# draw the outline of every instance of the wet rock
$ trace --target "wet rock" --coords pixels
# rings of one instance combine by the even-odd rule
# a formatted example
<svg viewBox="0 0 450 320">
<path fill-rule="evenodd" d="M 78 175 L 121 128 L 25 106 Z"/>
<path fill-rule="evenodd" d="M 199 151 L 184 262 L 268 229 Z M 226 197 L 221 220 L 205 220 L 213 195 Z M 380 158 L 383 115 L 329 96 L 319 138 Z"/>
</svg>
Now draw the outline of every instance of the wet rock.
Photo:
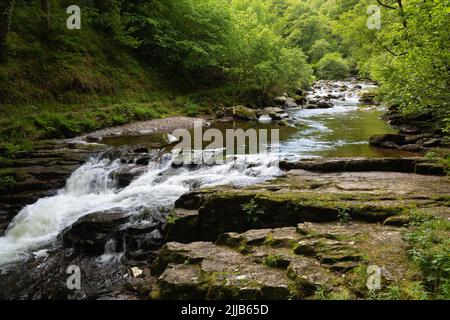
<svg viewBox="0 0 450 320">
<path fill-rule="evenodd" d="M 317 108 L 323 109 L 332 108 L 333 106 L 333 104 L 329 102 L 321 101 L 319 101 L 317 105 L 319 107 Z"/>
<path fill-rule="evenodd" d="M 310 103 L 306 105 L 302 108 L 307 109 L 318 109 L 318 105 L 316 104 Z"/>
<path fill-rule="evenodd" d="M 401 133 L 408 134 L 416 134 L 420 133 L 421 130 L 417 127 L 409 125 L 403 125 L 399 127 L 398 128 Z"/>
<path fill-rule="evenodd" d="M 276 125 L 283 127 L 287 127 L 290 126 L 289 122 L 288 122 L 285 120 L 280 120 L 276 122 Z"/>
<path fill-rule="evenodd" d="M 401 147 L 395 143 L 390 141 L 386 141 L 386 142 L 381 143 L 380 148 L 389 149 L 398 149 Z"/>
<path fill-rule="evenodd" d="M 310 100 L 308 104 L 303 107 L 303 108 L 308 109 L 325 109 L 332 108 L 334 105 L 330 102 L 329 102 L 322 100 Z"/>
<path fill-rule="evenodd" d="M 263 110 L 263 113 L 269 115 L 272 120 L 281 120 L 289 117 L 289 116 L 283 109 L 276 107 L 268 107 Z"/>
<path fill-rule="evenodd" d="M 424 148 L 419 144 L 407 144 L 400 147 L 398 148 L 402 151 L 413 152 L 420 152 L 424 150 Z"/>
<path fill-rule="evenodd" d="M 124 188 L 131 184 L 132 181 L 146 172 L 147 168 L 145 167 L 133 165 L 128 165 L 130 166 L 124 167 L 112 173 L 113 178 L 117 181 L 117 187 L 122 188 Z"/>
<path fill-rule="evenodd" d="M 144 146 L 138 146 L 132 151 L 135 153 L 148 153 L 150 151 L 148 147 Z"/>
<path fill-rule="evenodd" d="M 285 103 L 284 104 L 284 108 L 295 108 L 299 107 L 299 106 L 294 98 L 288 97 L 290 98 L 287 98 Z"/>
<path fill-rule="evenodd" d="M 441 141 L 440 139 L 426 139 L 428 140 L 424 140 L 420 143 L 425 147 L 427 148 L 438 147 L 440 145 Z"/>
<path fill-rule="evenodd" d="M 147 157 L 141 157 L 135 160 L 136 165 L 142 166 L 146 166 L 151 162 L 153 158 L 149 156 Z"/>
<path fill-rule="evenodd" d="M 164 237 L 160 229 L 164 223 L 162 220 L 160 221 L 151 223 L 149 222 L 143 222 L 126 227 L 121 230 L 122 237 L 124 240 L 126 250 L 125 255 L 125 260 L 127 264 L 140 263 L 144 262 L 149 263 L 155 259 L 157 250 L 161 247 L 164 241 Z"/>
<path fill-rule="evenodd" d="M 405 143 L 408 144 L 418 144 L 419 141 L 425 139 L 430 138 L 434 135 L 430 134 L 421 134 L 419 135 L 410 135 L 405 137 Z"/>
<path fill-rule="evenodd" d="M 404 135 L 396 134 L 382 134 L 380 135 L 375 135 L 369 138 L 369 144 L 376 147 L 392 147 L 394 143 L 395 145 L 400 146 L 404 145 L 406 141 L 406 137 Z"/>
<path fill-rule="evenodd" d="M 65 246 L 80 250 L 85 253 L 95 255 L 101 255 L 104 251 L 106 242 L 116 236 L 121 226 L 128 221 L 129 214 L 120 209 L 110 209 L 112 210 L 92 213 L 80 218 L 70 227 L 64 230 L 60 236 L 63 241 Z"/>
</svg>

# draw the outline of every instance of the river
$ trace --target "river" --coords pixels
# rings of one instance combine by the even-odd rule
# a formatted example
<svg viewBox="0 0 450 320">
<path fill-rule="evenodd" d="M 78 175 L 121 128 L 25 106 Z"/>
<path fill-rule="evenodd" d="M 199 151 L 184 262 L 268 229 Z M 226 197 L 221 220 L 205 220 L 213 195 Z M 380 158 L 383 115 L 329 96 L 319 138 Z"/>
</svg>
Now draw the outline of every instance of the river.
<svg viewBox="0 0 450 320">
<path fill-rule="evenodd" d="M 138 216 L 143 209 L 151 209 L 154 214 L 165 215 L 179 197 L 192 189 L 228 184 L 243 186 L 265 181 L 283 174 L 277 165 L 276 158 L 347 157 L 368 157 L 401 156 L 399 152 L 374 149 L 368 146 L 368 138 L 373 134 L 389 133 L 395 131 L 379 118 L 385 110 L 379 106 L 359 104 L 358 91 L 373 88 L 371 84 L 350 82 L 336 82 L 336 86 L 317 89 L 310 96 L 341 95 L 340 99 L 332 99 L 333 108 L 325 109 L 307 109 L 297 108 L 288 110 L 290 117 L 299 120 L 302 125 L 298 128 L 286 127 L 280 128 L 280 138 L 279 153 L 272 157 L 257 154 L 250 157 L 238 156 L 233 162 L 212 166 L 201 166 L 194 169 L 185 167 L 175 168 L 171 165 L 172 157 L 169 152 L 155 162 L 150 163 L 146 172 L 125 188 L 118 188 L 110 173 L 124 165 L 120 161 L 94 158 L 74 172 L 67 182 L 66 186 L 53 197 L 43 198 L 21 210 L 11 223 L 4 237 L 0 237 L 0 266 L 10 267 L 19 261 L 45 256 L 48 250 L 62 231 L 86 214 L 117 208 L 125 210 L 132 215 Z M 117 146 L 132 144 L 151 144 L 160 139 L 160 135 L 146 135 L 137 137 L 118 137 L 104 140 L 105 143 Z M 217 123 L 212 126 L 223 131 L 229 128 L 275 128 L 271 123 L 236 122 L 234 123 Z M 343 84 L 349 88 L 343 93 L 340 89 Z M 355 89 L 356 84 L 362 87 Z"/>
</svg>

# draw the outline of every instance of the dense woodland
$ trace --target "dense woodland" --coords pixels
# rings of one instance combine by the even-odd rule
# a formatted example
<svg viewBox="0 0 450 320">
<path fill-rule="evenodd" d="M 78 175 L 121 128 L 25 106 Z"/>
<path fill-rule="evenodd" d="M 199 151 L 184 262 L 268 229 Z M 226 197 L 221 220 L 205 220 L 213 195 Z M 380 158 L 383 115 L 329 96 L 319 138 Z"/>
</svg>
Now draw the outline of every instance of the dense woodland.
<svg viewBox="0 0 450 320">
<path fill-rule="evenodd" d="M 226 104 L 245 99 L 261 100 L 270 95 L 299 88 L 306 88 L 316 79 L 338 79 L 357 75 L 380 82 L 379 98 L 391 106 L 397 106 L 406 113 L 433 113 L 440 121 L 440 127 L 449 128 L 449 66 L 450 54 L 449 27 L 449 1 L 435 0 L 186 0 L 84 0 L 77 3 L 81 9 L 82 26 L 80 30 L 70 30 L 66 28 L 67 8 L 74 1 L 54 0 L 3 0 L 0 5 L 0 54 L 0 100 L 2 119 L 2 137 L 9 140 L 30 140 L 68 136 L 106 126 L 155 117 L 174 112 L 194 115 L 200 112 L 210 112 L 218 102 Z M 367 8 L 376 4 L 380 10 L 381 28 L 368 28 L 367 23 L 374 13 Z"/>
</svg>

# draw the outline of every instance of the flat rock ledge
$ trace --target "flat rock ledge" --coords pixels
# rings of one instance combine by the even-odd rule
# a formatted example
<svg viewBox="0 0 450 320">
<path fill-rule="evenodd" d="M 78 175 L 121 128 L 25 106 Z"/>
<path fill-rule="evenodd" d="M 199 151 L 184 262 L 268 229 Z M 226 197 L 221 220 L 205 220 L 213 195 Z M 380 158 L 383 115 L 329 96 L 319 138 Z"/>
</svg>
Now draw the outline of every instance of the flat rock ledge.
<svg viewBox="0 0 450 320">
<path fill-rule="evenodd" d="M 235 188 L 229 186 L 198 190 L 184 195 L 177 201 L 166 230 L 166 240 L 179 242 L 202 241 L 213 241 L 222 233 L 231 231 L 242 232 L 250 229 L 292 226 L 302 222 L 338 222 L 344 220 L 360 221 L 370 223 L 382 223 L 391 217 L 407 214 L 414 210 L 433 209 L 441 208 L 448 211 L 448 198 L 450 194 L 448 177 L 428 176 L 391 172 L 361 172 L 317 173 L 300 170 L 292 170 L 276 180 L 246 188 Z"/>
<path fill-rule="evenodd" d="M 445 166 L 432 162 L 428 159 L 423 157 L 408 157 L 406 158 L 337 158 L 314 160 L 316 159 L 308 159 L 296 161 L 280 161 L 280 168 L 284 170 L 291 170 L 298 169 L 319 172 L 365 172 L 376 171 L 391 172 L 414 173 L 425 175 L 429 175 L 446 176 Z"/>
<path fill-rule="evenodd" d="M 277 179 L 262 184 L 244 188 L 227 186 L 198 190 L 185 195 L 178 200 L 165 229 L 167 243 L 162 247 L 150 268 L 155 282 L 149 295 L 153 299 L 370 299 L 373 293 L 366 287 L 371 268 L 377 268 L 381 275 L 382 288 L 398 287 L 404 292 L 410 292 L 413 299 L 412 289 L 420 283 L 421 274 L 411 262 L 408 255 L 409 245 L 403 240 L 413 214 L 428 214 L 450 219 L 450 193 L 448 177 L 431 176 L 394 172 L 314 172 L 294 169 Z"/>
<path fill-rule="evenodd" d="M 296 227 L 252 230 L 242 233 L 222 233 L 215 242 L 194 242 L 187 244 L 172 242 L 166 244 L 161 250 L 152 267 L 152 273 L 159 278 L 151 293 L 152 299 L 318 299 L 322 298 L 351 299 L 363 298 L 367 291 L 365 283 L 367 265 L 378 265 L 381 269 L 383 285 L 414 282 L 407 273 L 409 266 L 404 243 L 398 228 L 354 223 L 340 225 L 332 224 L 301 223 Z"/>
</svg>

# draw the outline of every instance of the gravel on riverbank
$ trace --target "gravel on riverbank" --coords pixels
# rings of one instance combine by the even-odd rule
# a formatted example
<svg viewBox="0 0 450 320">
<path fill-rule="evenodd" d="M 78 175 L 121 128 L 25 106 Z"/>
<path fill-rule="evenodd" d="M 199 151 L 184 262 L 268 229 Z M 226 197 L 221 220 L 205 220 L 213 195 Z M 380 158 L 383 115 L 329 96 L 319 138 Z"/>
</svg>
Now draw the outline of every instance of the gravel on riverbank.
<svg viewBox="0 0 450 320">
<path fill-rule="evenodd" d="M 193 127 L 195 121 L 205 122 L 205 119 L 178 116 L 174 117 L 135 122 L 120 126 L 102 129 L 70 140 L 73 141 L 86 140 L 95 141 L 99 141 L 103 138 L 122 136 L 142 135 L 160 132 L 171 132 L 177 129 L 189 129 Z"/>
</svg>

